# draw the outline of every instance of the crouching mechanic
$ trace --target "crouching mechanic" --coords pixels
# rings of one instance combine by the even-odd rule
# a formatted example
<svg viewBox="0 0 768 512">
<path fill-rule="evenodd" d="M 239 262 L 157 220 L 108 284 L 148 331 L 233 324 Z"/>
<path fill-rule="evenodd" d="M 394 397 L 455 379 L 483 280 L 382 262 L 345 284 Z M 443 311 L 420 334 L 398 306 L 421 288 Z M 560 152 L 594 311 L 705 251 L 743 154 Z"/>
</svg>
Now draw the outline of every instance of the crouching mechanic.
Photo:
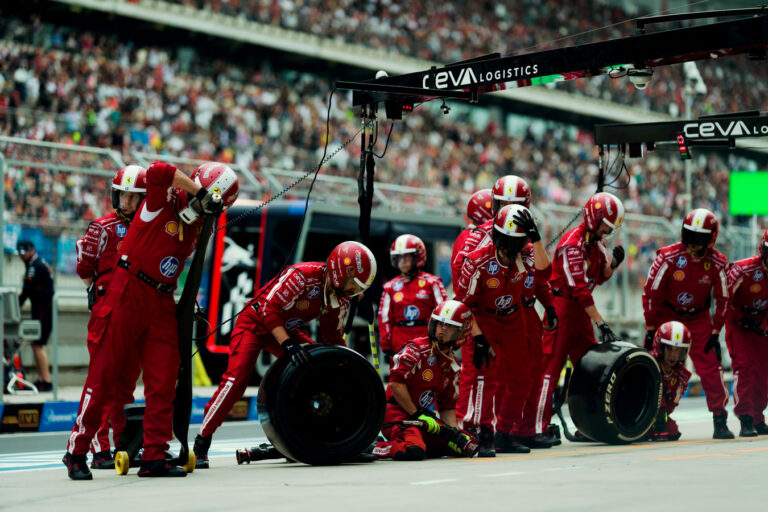
<svg viewBox="0 0 768 512">
<path fill-rule="evenodd" d="M 302 343 L 316 343 L 299 328 L 319 317 L 320 330 L 324 344 L 344 345 L 343 324 L 349 305 L 349 299 L 368 289 L 376 276 L 377 264 L 372 252 L 365 245 L 352 241 L 340 243 L 331 252 L 326 263 L 310 262 L 288 266 L 283 272 L 260 289 L 238 318 L 230 339 L 228 365 L 217 390 L 205 408 L 205 414 L 200 433 L 196 436 L 193 449 L 197 459 L 196 468 L 209 468 L 208 452 L 213 434 L 226 418 L 235 402 L 241 398 L 249 382 L 260 351 L 265 350 L 277 357 L 287 353 L 295 366 L 309 361 L 309 355 Z"/>
<path fill-rule="evenodd" d="M 422 460 L 427 457 L 463 454 L 462 447 L 473 440 L 465 432 L 457 435 L 463 439 L 446 440 L 441 434 L 441 422 L 453 429 L 457 428 L 455 408 L 458 395 L 459 366 L 453 356 L 454 350 L 460 346 L 470 332 L 472 324 L 472 315 L 469 308 L 460 302 L 449 300 L 438 305 L 431 314 L 428 326 L 428 336 L 412 340 L 394 357 L 386 397 L 387 404 L 382 432 L 388 440 L 377 443 L 372 454 L 378 458 L 392 458 L 396 460 Z M 434 404 L 439 414 L 440 420 L 428 409 Z"/>
<path fill-rule="evenodd" d="M 77 272 L 87 288 L 88 304 L 92 317 L 98 316 L 98 304 L 106 292 L 118 259 L 118 252 L 126 235 L 132 219 L 146 195 L 146 169 L 137 165 L 130 165 L 119 169 L 112 182 L 111 199 L 114 211 L 91 222 L 83 238 L 79 239 L 76 244 L 77 256 Z M 127 423 L 123 412 L 124 405 L 133 402 L 133 389 L 140 373 L 140 366 L 137 360 L 125 360 L 121 366 L 113 370 L 122 376 L 118 385 L 113 391 L 113 400 L 104 408 L 101 425 L 91 443 L 91 451 L 93 455 L 90 468 L 95 469 L 114 469 L 114 464 L 109 439 L 110 423 L 113 431 L 113 440 L 116 446 Z M 93 341 L 93 337 L 89 335 L 87 345 L 91 358 L 96 346 Z"/>
<path fill-rule="evenodd" d="M 675 441 L 679 439 L 681 434 L 675 421 L 670 416 L 678 405 L 682 396 L 686 391 L 691 372 L 685 368 L 685 363 L 691 344 L 691 334 L 688 328 L 678 321 L 670 321 L 661 325 L 656 331 L 651 352 L 659 364 L 662 375 L 662 397 L 657 420 L 647 435 L 650 440 L 657 441 Z"/>
<path fill-rule="evenodd" d="M 176 310 L 173 293 L 184 262 L 192 253 L 201 233 L 205 215 L 218 215 L 235 201 L 238 193 L 237 175 L 224 164 L 208 163 L 197 168 L 189 178 L 170 164 L 155 162 L 147 169 L 147 195 L 133 220 L 119 251 L 118 262 L 109 287 L 97 312 L 88 324 L 89 340 L 95 344 L 75 423 L 63 461 L 67 467 L 69 477 L 76 480 L 93 479 L 86 463 L 86 452 L 100 424 L 104 405 L 112 399 L 112 391 L 123 376 L 114 370 L 124 361 L 136 356 L 142 365 L 146 403 L 143 425 L 143 454 L 138 476 L 186 476 L 186 472 L 165 457 L 172 431 L 173 400 L 180 362 Z"/>
</svg>

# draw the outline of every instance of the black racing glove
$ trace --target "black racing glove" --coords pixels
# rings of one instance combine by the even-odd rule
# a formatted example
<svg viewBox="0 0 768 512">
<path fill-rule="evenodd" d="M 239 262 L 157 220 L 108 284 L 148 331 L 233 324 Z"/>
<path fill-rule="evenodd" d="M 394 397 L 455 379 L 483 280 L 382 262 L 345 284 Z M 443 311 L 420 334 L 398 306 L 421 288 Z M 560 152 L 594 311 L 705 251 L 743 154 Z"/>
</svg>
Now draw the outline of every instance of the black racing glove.
<svg viewBox="0 0 768 512">
<path fill-rule="evenodd" d="M 613 258 L 610 264 L 611 269 L 616 269 L 623 261 L 625 257 L 625 251 L 623 247 L 619 245 L 613 249 Z"/>
<path fill-rule="evenodd" d="M 292 363 L 296 366 L 300 366 L 300 365 L 309 361 L 309 354 L 307 350 L 300 344 L 296 343 L 291 340 L 288 340 L 282 345 L 286 352 L 290 357 Z"/>
<path fill-rule="evenodd" d="M 713 332 L 710 337 L 705 346 L 704 351 L 705 354 L 709 352 L 710 350 L 714 350 L 715 355 L 719 363 L 723 362 L 722 361 L 722 356 L 720 343 L 719 338 L 719 333 L 715 334 Z"/>
<path fill-rule="evenodd" d="M 542 327 L 546 331 L 553 331 L 557 328 L 558 324 L 558 318 L 554 306 L 546 306 L 545 309 L 545 314 L 547 319 L 547 323 Z"/>
<path fill-rule="evenodd" d="M 650 330 L 646 330 L 646 332 L 644 340 L 644 348 L 649 351 L 651 351 L 653 346 L 654 336 L 655 338 L 655 331 L 652 329 L 648 329 Z"/>
<path fill-rule="evenodd" d="M 488 368 L 490 364 L 490 345 L 484 335 L 478 335 L 473 337 L 475 345 L 473 357 L 473 363 L 476 369 L 481 370 L 483 367 Z"/>
<path fill-rule="evenodd" d="M 204 187 L 200 187 L 202 188 L 195 194 L 195 198 L 200 202 L 200 207 L 203 214 L 210 215 L 219 215 L 223 210 L 223 203 L 219 194 L 215 194 Z"/>
<path fill-rule="evenodd" d="M 97 300 L 96 290 L 95 285 L 95 280 L 87 288 L 87 295 L 88 309 L 91 311 Z"/>
<path fill-rule="evenodd" d="M 541 240 L 541 237 L 539 233 L 535 222 L 532 217 L 531 213 L 527 210 L 524 210 L 513 216 L 513 221 L 524 230 L 532 244 Z"/>
<path fill-rule="evenodd" d="M 602 341 L 604 343 L 612 343 L 616 342 L 620 340 L 608 325 L 605 321 L 601 321 L 596 324 L 601 333 Z"/>
</svg>

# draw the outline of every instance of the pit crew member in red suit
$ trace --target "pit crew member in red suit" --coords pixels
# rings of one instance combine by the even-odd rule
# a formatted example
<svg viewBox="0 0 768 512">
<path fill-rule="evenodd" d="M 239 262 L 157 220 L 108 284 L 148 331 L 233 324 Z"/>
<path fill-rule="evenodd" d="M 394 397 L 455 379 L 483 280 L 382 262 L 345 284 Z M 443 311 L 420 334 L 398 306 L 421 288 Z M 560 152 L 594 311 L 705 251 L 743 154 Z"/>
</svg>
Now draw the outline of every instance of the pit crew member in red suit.
<svg viewBox="0 0 768 512">
<path fill-rule="evenodd" d="M 439 457 L 461 452 L 439 436 L 441 426 L 429 408 L 434 404 L 443 423 L 457 429 L 455 406 L 458 395 L 459 365 L 454 358 L 454 351 L 464 340 L 469 333 L 472 325 L 472 314 L 467 306 L 458 301 L 448 300 L 438 305 L 431 314 L 428 327 L 428 336 L 411 340 L 394 356 L 386 398 L 387 404 L 382 432 L 388 440 L 377 443 L 372 454 L 378 458 L 392 458 L 396 460 L 422 460 L 427 457 Z M 420 420 L 424 427 L 401 424 L 403 420 Z"/>
<path fill-rule="evenodd" d="M 83 238 L 76 242 L 77 258 L 76 271 L 87 287 L 89 309 L 93 311 L 98 301 L 106 292 L 117 262 L 119 248 L 126 234 L 132 218 L 146 195 L 146 169 L 137 165 L 130 165 L 120 169 L 113 178 L 111 198 L 114 211 L 91 222 Z M 113 400 L 103 411 L 101 426 L 92 441 L 90 449 L 93 455 L 91 469 L 114 469 L 114 464 L 109 439 L 110 423 L 112 427 L 114 444 L 117 445 L 126 423 L 123 411 L 123 405 L 133 402 L 133 390 L 140 371 L 138 361 L 125 362 L 120 370 L 116 370 L 124 377 L 114 391 Z M 89 338 L 88 347 L 89 355 L 93 354 L 95 346 Z"/>
<path fill-rule="evenodd" d="M 177 335 L 176 306 L 173 293 L 184 262 L 191 254 L 202 230 L 203 216 L 219 214 L 236 200 L 238 190 L 237 175 L 224 164 L 209 163 L 198 167 L 189 178 L 170 164 L 155 162 L 147 170 L 147 195 L 134 218 L 119 251 L 118 262 L 109 287 L 89 325 L 89 339 L 95 346 L 75 423 L 63 461 L 71 479 L 93 479 L 85 463 L 85 454 L 100 424 L 103 407 L 112 399 L 111 394 L 121 376 L 113 370 L 129 357 L 138 357 L 142 366 L 146 403 L 143 425 L 143 454 L 138 476 L 187 476 L 185 471 L 166 460 L 165 453 L 172 435 L 172 405 L 180 362 Z"/>
<path fill-rule="evenodd" d="M 728 429 L 726 407 L 728 400 L 728 391 L 723 378 L 719 333 L 723 326 L 729 299 L 726 257 L 714 249 L 718 231 L 718 222 L 711 211 L 700 208 L 688 213 L 683 221 L 681 242 L 659 249 L 644 286 L 643 303 L 646 327 L 646 349 L 651 344 L 656 327 L 667 321 L 674 320 L 681 322 L 690 330 L 692 337 L 690 354 L 696 373 L 700 376 L 708 407 L 713 415 L 714 430 L 713 439 L 732 439 L 735 435 Z M 710 315 L 711 296 L 715 297 L 716 311 L 714 319 Z"/>
<path fill-rule="evenodd" d="M 662 375 L 662 399 L 657 420 L 654 425 L 648 433 L 648 439 L 656 441 L 677 441 L 681 435 L 677 424 L 670 416 L 677 406 L 686 390 L 691 374 L 685 367 L 685 363 L 691 344 L 691 334 L 688 328 L 678 321 L 670 321 L 661 325 L 655 333 L 651 352 L 659 364 Z"/>
<path fill-rule="evenodd" d="M 265 350 L 277 357 L 285 353 L 289 354 L 293 363 L 298 365 L 307 361 L 310 356 L 302 344 L 315 342 L 300 328 L 318 317 L 323 344 L 344 345 L 343 324 L 349 305 L 349 299 L 361 293 L 371 285 L 376 275 L 377 265 L 372 253 L 365 245 L 352 241 L 340 243 L 332 250 L 326 262 L 309 262 L 288 266 L 282 273 L 259 290 L 238 318 L 230 339 L 228 365 L 217 390 L 206 406 L 201 431 L 196 437 L 193 449 L 196 455 L 198 468 L 209 468 L 208 452 L 213 434 L 225 419 L 235 403 L 242 397 L 250 378 L 260 351 Z"/>
<path fill-rule="evenodd" d="M 492 208 L 493 200 L 493 195 L 491 189 L 482 189 L 477 191 L 471 196 L 466 208 L 466 216 L 469 220 L 467 227 L 460 233 L 453 245 L 451 260 L 452 286 L 455 287 L 460 275 L 463 259 L 466 254 L 464 247 L 467 240 L 478 228 L 478 226 L 482 225 L 493 219 L 493 212 Z"/>
<path fill-rule="evenodd" d="M 600 331 L 603 342 L 612 342 L 618 339 L 595 306 L 592 293 L 595 287 L 607 281 L 625 257 L 624 249 L 620 246 L 615 247 L 611 258 L 603 238 L 612 234 L 621 227 L 624 216 L 624 208 L 620 199 L 610 193 L 600 192 L 590 198 L 584 208 L 584 222 L 564 234 L 556 248 L 551 282 L 558 325 L 556 330 L 544 333 L 542 342 L 543 350 L 551 353 L 538 386 L 535 422 L 536 434 L 543 434 L 550 422 L 552 414 L 552 397 L 567 357 L 576 365 L 587 350 L 596 343 L 592 324 L 595 323 Z"/>
<path fill-rule="evenodd" d="M 729 266 L 728 279 L 731 298 L 725 325 L 727 346 L 731 357 L 734 376 L 733 384 L 734 412 L 739 418 L 741 423 L 740 437 L 751 437 L 768 434 L 768 429 L 763 412 L 768 404 L 768 336 L 765 325 L 768 321 L 768 287 L 765 282 L 768 271 L 768 229 L 763 234 L 759 244 L 757 255 L 733 263 Z"/>
<path fill-rule="evenodd" d="M 391 264 L 400 270 L 401 274 L 384 284 L 378 312 L 378 322 L 382 351 L 390 358 L 411 340 L 426 335 L 428 316 L 438 304 L 446 300 L 447 296 L 441 278 L 423 271 L 427 257 L 425 245 L 419 237 L 407 233 L 396 238 L 390 249 Z"/>
<path fill-rule="evenodd" d="M 531 367 L 540 364 L 532 359 L 521 301 L 526 277 L 531 269 L 526 265 L 523 250 L 530 240 L 533 244 L 534 273 L 537 280 L 545 281 L 550 277 L 551 265 L 530 212 L 527 208 L 515 204 L 502 207 L 494 219 L 493 242 L 474 251 L 465 258 L 456 293 L 457 298 L 470 307 L 476 320 L 472 332 L 475 346 L 472 357 L 463 360 L 460 394 L 467 410 L 461 419 L 465 428 L 477 430 L 480 447 L 478 457 L 495 457 L 493 426 L 497 409 L 506 415 L 499 420 L 510 426 L 521 419 L 525 399 L 533 383 Z M 511 442 L 509 448 L 521 454 L 530 451 L 527 447 Z M 498 390 L 501 394 L 501 403 L 496 406 L 493 402 Z"/>
</svg>

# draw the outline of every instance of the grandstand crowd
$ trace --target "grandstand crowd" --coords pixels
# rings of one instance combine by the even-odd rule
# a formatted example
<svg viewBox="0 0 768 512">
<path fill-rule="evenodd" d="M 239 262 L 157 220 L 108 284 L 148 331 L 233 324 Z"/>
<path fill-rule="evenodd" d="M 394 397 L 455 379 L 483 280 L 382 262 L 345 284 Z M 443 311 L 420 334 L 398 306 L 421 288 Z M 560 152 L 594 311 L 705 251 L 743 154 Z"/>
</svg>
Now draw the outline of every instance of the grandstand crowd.
<svg viewBox="0 0 768 512">
<path fill-rule="evenodd" d="M 328 95 L 335 77 L 313 75 L 295 70 L 251 69 L 224 59 L 209 59 L 110 35 L 5 15 L 0 18 L 0 134 L 26 138 L 112 148 L 129 157 L 132 150 L 169 153 L 188 157 L 236 163 L 258 175 L 263 167 L 304 170 L 316 165 L 322 151 Z M 317 27 L 329 27 L 322 35 L 362 44 L 381 44 L 406 53 L 418 48 L 420 57 L 450 61 L 504 49 L 508 41 L 515 41 L 512 51 L 616 22 L 626 14 L 607 8 L 580 15 L 588 2 L 581 0 L 556 8 L 554 3 L 503 2 L 468 12 L 465 2 L 446 2 L 428 15 L 419 2 L 343 2 L 334 10 L 327 1 L 284 2 L 188 0 L 183 3 L 314 33 Z M 464 112 L 443 117 L 436 105 L 424 105 L 394 129 L 387 155 L 377 166 L 378 181 L 466 193 L 491 185 L 498 175 L 512 173 L 528 179 L 538 200 L 580 206 L 593 191 L 597 172 L 597 155 L 590 132 L 558 126 L 512 134 L 501 116 L 490 116 L 490 123 L 476 123 Z M 105 180 L 60 173 L 51 175 L 37 168 L 13 168 L 6 175 L 5 189 L 8 221 L 39 219 L 54 223 L 98 217 L 108 210 Z M 629 161 L 630 181 L 623 175 L 616 183 L 629 211 L 680 218 L 685 207 L 683 164 L 666 153 Z M 744 61 L 724 59 L 719 67 L 704 65 L 701 69 L 710 91 L 696 103 L 716 112 L 759 108 L 765 100 L 765 79 L 745 72 L 760 69 L 749 65 L 740 73 L 727 72 Z M 754 164 L 727 152 L 695 155 L 694 202 L 722 213 L 727 211 L 727 186 L 729 170 L 754 168 Z M 604 78 L 572 82 L 572 87 L 616 102 L 643 102 L 651 109 L 679 103 L 681 80 L 656 80 L 644 92 L 636 92 L 628 81 Z M 337 93 L 331 113 L 332 145 L 336 146 L 355 132 L 358 124 L 348 96 Z M 360 147 L 352 143 L 326 167 L 327 174 L 354 176 Z M 387 30 L 366 28 L 388 20 Z M 378 43 L 362 35 L 374 32 L 381 37 Z M 600 35 L 616 37 L 618 26 Z M 682 74 L 676 66 L 664 72 Z"/>
</svg>

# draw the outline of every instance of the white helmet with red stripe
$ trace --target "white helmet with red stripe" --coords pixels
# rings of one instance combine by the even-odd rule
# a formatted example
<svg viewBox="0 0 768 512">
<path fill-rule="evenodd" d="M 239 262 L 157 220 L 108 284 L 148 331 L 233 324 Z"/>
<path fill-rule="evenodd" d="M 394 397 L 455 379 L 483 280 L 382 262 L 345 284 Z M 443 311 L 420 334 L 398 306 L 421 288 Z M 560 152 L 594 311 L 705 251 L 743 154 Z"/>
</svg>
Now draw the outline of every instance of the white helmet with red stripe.
<svg viewBox="0 0 768 512">
<path fill-rule="evenodd" d="M 426 264 L 426 247 L 422 240 L 417 236 L 409 234 L 405 234 L 397 237 L 390 248 L 390 255 L 392 266 L 398 268 L 397 258 L 401 255 L 410 254 L 414 254 L 413 265 L 417 270 L 423 268 Z"/>
<path fill-rule="evenodd" d="M 653 340 L 652 354 L 656 357 L 663 357 L 664 346 L 679 347 L 683 349 L 679 359 L 680 364 L 684 362 L 688 354 L 692 341 L 692 337 L 689 329 L 683 323 L 676 321 L 668 321 L 660 326 L 657 330 Z"/>
<path fill-rule="evenodd" d="M 480 225 L 493 218 L 493 194 L 491 189 L 481 189 L 472 194 L 467 204 L 466 214 L 476 225 Z"/>
<path fill-rule="evenodd" d="M 112 182 L 111 200 L 113 208 L 117 210 L 120 206 L 120 192 L 132 192 L 142 194 L 146 194 L 147 180 L 147 169 L 137 165 L 128 165 L 118 170 Z"/>
<path fill-rule="evenodd" d="M 438 304 L 433 311 L 429 320 L 428 331 L 429 337 L 431 341 L 437 343 L 442 347 L 457 348 L 470 333 L 472 328 L 473 318 L 470 308 L 461 302 L 454 300 L 447 300 Z M 454 328 L 446 340 L 445 336 L 441 341 L 437 336 L 437 328 L 440 323 Z"/>
<path fill-rule="evenodd" d="M 210 192 L 219 196 L 222 203 L 222 211 L 227 210 L 235 201 L 239 193 L 239 185 L 236 173 L 230 167 L 225 164 L 214 162 L 209 162 L 199 166 L 190 176 L 192 180 Z M 196 201 L 191 203 L 191 194 L 180 193 L 177 200 L 177 208 L 183 221 L 190 224 L 198 220 L 202 214 Z"/>
<path fill-rule="evenodd" d="M 506 203 L 515 203 L 530 208 L 531 198 L 531 193 L 530 188 L 524 179 L 514 175 L 509 175 L 501 177 L 497 180 L 492 189 L 493 199 L 493 213 L 496 214 L 502 206 L 502 201 Z"/>
<path fill-rule="evenodd" d="M 586 225 L 588 231 L 593 232 L 597 231 L 601 224 L 604 223 L 614 232 L 622 225 L 624 218 L 624 207 L 622 202 L 619 198 L 612 194 L 607 192 L 599 192 L 590 197 L 585 206 L 583 212 Z"/>
<path fill-rule="evenodd" d="M 363 244 L 353 241 L 346 241 L 336 246 L 331 252 L 327 260 L 327 270 L 331 285 L 337 296 L 350 297 L 360 294 L 372 285 L 377 271 L 377 264 L 373 253 Z"/>
<path fill-rule="evenodd" d="M 502 207 L 496 214 L 492 234 L 492 240 L 497 249 L 503 250 L 508 257 L 520 252 L 529 241 L 527 234 L 519 225 L 514 222 L 514 217 L 524 211 L 529 211 L 524 206 L 517 204 L 510 204 Z"/>
<path fill-rule="evenodd" d="M 719 224 L 715 216 L 710 210 L 703 208 L 697 208 L 688 213 L 683 222 L 681 237 L 683 244 L 688 245 L 697 245 L 702 247 L 701 255 L 713 247 L 716 241 L 719 229 Z"/>
</svg>

